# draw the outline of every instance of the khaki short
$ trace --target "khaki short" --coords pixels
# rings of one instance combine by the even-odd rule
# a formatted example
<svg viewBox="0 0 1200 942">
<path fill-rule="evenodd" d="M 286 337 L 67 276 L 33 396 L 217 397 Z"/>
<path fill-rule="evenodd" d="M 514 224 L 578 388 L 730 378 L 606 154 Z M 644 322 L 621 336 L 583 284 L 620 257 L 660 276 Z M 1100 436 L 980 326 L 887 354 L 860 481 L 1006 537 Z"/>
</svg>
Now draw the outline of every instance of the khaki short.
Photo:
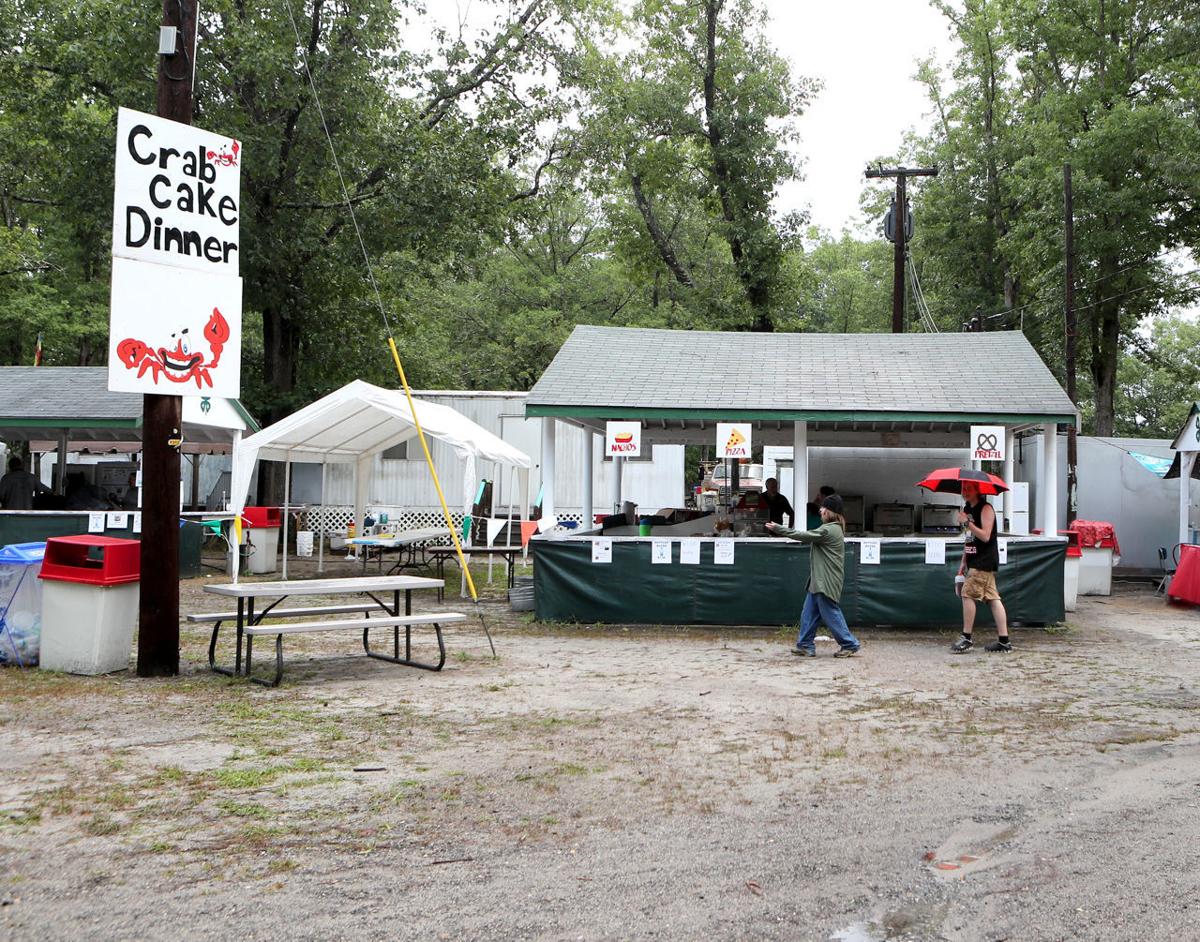
<svg viewBox="0 0 1200 942">
<path fill-rule="evenodd" d="M 978 601 L 996 601 L 1001 599 L 997 589 L 995 573 L 981 570 L 969 569 L 962 590 L 962 596 Z"/>
</svg>

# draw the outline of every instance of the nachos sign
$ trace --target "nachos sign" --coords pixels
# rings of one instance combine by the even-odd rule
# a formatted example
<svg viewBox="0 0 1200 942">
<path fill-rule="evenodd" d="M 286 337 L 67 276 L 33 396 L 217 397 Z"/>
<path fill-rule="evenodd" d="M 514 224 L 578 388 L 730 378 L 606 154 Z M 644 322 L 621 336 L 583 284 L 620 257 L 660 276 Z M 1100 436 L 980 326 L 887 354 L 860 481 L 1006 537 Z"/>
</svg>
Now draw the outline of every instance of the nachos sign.
<svg viewBox="0 0 1200 942">
<path fill-rule="evenodd" d="M 1001 426 L 971 426 L 970 433 L 971 460 L 1005 460 L 1005 428 Z"/>
<path fill-rule="evenodd" d="M 241 148 L 239 141 L 166 119 L 123 108 L 118 112 L 112 241 L 113 259 L 110 306 L 109 390 L 124 392 L 235 398 L 240 395 L 241 303 L 242 284 L 239 273 L 240 176 Z"/>
<path fill-rule="evenodd" d="M 640 421 L 608 421 L 606 425 L 605 448 L 605 455 L 609 457 L 639 457 L 641 453 L 641 433 L 642 429 Z"/>
</svg>

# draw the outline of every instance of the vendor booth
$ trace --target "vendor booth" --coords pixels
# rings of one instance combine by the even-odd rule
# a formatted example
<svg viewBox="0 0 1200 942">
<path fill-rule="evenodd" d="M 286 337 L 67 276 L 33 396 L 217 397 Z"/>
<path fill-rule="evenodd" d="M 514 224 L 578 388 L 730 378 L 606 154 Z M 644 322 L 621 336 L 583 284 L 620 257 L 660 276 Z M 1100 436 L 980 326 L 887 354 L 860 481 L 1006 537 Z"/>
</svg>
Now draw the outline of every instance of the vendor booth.
<svg viewBox="0 0 1200 942">
<path fill-rule="evenodd" d="M 982 463 L 1011 484 L 1016 436 L 1037 436 L 1042 440 L 1037 519 L 1028 521 L 1027 488 L 1018 487 L 994 501 L 1002 527 L 1000 587 L 1013 623 L 1050 624 L 1063 620 L 1065 539 L 1058 535 L 1058 425 L 1077 423 L 1077 410 L 1020 332 L 891 335 L 747 334 L 577 326 L 527 398 L 526 416 L 557 420 L 542 422 L 542 511 L 553 518 L 555 422 L 585 428 L 584 505 L 601 524 L 588 532 L 548 532 L 533 539 L 537 615 L 539 619 L 670 624 L 795 624 L 807 584 L 809 550 L 801 543 L 763 536 L 764 511 L 734 486 L 717 491 L 715 506 L 682 493 L 675 507 L 591 506 L 592 463 L 602 451 L 619 496 L 623 449 L 665 443 L 705 446 L 752 468 L 766 448 L 777 458 L 789 448 L 790 475 L 778 474 L 801 527 L 817 485 L 831 485 L 844 497 L 850 519 L 843 608 L 854 625 L 946 625 L 960 623 L 961 608 L 952 586 L 964 543 L 953 521 L 957 498 L 919 491 L 909 457 L 915 448 L 929 451 L 929 471 L 954 456 L 962 467 Z M 809 455 L 831 450 L 871 457 L 874 476 L 846 475 L 845 482 L 812 477 Z M 893 466 L 877 459 L 881 452 L 907 456 Z"/>
<path fill-rule="evenodd" d="M 232 484 L 233 509 L 240 513 L 245 507 L 254 466 L 259 459 L 285 462 L 285 489 L 289 486 L 291 464 L 301 462 L 323 465 L 350 464 L 354 469 L 354 527 L 359 534 L 363 532 L 373 460 L 380 453 L 417 437 L 416 424 L 405 394 L 357 380 L 242 441 L 237 449 Z M 528 495 L 530 457 L 447 406 L 414 399 L 416 415 L 427 438 L 444 442 L 464 462 L 461 482 L 441 480 L 451 506 L 458 495 L 458 506 L 469 511 L 475 494 L 479 462 L 493 462 L 520 479 L 513 493 Z M 285 548 L 289 514 L 282 514 Z M 527 495 L 521 506 L 522 517 L 528 517 Z M 235 553 L 234 574 L 236 580 L 238 562 Z M 285 505 L 291 497 L 285 490 Z"/>
<path fill-rule="evenodd" d="M 31 510 L 0 510 L 0 545 L 43 541 L 50 537 L 90 533 L 141 539 L 139 459 L 142 437 L 142 397 L 107 390 L 107 367 L 0 367 L 0 440 L 9 445 L 26 443 L 35 472 L 40 461 L 53 462 L 50 493 L 42 496 Z M 238 401 L 213 397 L 188 397 L 183 400 L 183 441 L 179 449 L 185 458 L 184 475 L 190 474 L 193 502 L 199 492 L 200 468 L 206 456 L 231 454 L 244 434 L 257 431 L 259 427 Z M 206 533 L 204 521 L 223 515 L 199 512 L 182 513 L 180 571 L 183 577 L 199 576 L 201 543 Z M 70 491 L 78 484 L 79 499 Z"/>
</svg>

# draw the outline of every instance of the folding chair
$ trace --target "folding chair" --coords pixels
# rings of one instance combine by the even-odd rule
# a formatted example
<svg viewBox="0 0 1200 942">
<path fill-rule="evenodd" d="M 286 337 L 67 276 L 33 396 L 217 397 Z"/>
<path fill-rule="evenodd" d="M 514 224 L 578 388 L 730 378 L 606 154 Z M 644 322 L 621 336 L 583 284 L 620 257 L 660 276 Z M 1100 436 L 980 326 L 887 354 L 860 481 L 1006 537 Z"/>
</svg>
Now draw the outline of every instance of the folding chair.
<svg viewBox="0 0 1200 942">
<path fill-rule="evenodd" d="M 1171 554 L 1172 565 L 1168 569 L 1168 553 L 1165 547 L 1158 547 L 1158 555 L 1161 577 L 1159 584 L 1155 591 L 1155 595 L 1161 594 L 1165 595 L 1169 588 L 1171 580 L 1177 569 L 1179 562 L 1182 544 L 1175 544 Z"/>
</svg>

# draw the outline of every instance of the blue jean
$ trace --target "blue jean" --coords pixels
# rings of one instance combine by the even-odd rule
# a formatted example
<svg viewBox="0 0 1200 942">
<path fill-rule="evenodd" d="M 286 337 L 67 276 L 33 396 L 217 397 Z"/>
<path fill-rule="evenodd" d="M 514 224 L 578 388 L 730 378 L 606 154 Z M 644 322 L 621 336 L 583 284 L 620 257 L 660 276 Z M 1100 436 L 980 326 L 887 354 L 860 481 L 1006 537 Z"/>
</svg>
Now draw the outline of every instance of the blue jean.
<svg viewBox="0 0 1200 942">
<path fill-rule="evenodd" d="M 857 650 L 861 644 L 851 632 L 838 602 L 821 593 L 815 593 L 810 591 L 807 595 L 802 612 L 801 630 L 796 642 L 796 647 L 815 652 L 815 638 L 818 624 L 824 623 L 841 647 Z"/>
</svg>

